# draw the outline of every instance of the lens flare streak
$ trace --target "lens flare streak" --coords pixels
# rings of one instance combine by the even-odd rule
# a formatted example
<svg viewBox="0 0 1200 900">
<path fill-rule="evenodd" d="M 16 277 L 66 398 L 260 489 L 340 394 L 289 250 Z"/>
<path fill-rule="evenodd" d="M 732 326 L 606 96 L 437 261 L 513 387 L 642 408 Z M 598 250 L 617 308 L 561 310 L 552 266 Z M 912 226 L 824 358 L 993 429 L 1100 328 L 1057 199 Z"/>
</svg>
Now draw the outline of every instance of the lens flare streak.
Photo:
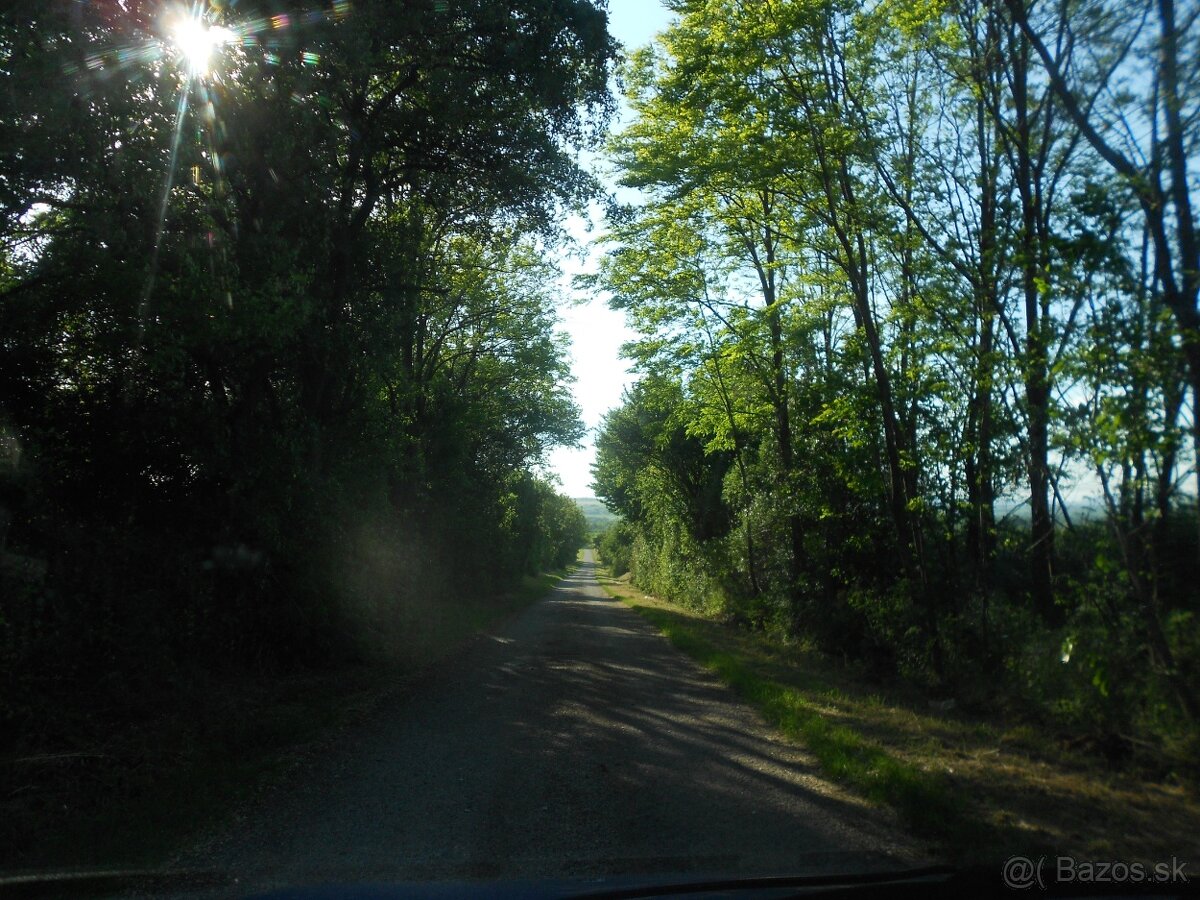
<svg viewBox="0 0 1200 900">
<path fill-rule="evenodd" d="M 327 7 L 293 15 L 284 14 L 219 23 L 216 19 L 222 10 L 207 0 L 194 0 L 170 7 L 161 18 L 159 36 L 117 48 L 98 49 L 84 56 L 80 64 L 67 63 L 63 74 L 88 79 L 106 79 L 116 72 L 140 66 L 151 67 L 165 59 L 175 61 L 183 74 L 173 122 L 169 160 L 157 212 L 154 240 L 138 310 L 139 332 L 144 336 L 158 272 L 172 192 L 177 187 L 177 176 L 192 91 L 198 91 L 197 114 L 208 144 L 206 156 L 214 170 L 213 194 L 221 194 L 222 158 L 215 141 L 223 129 L 209 84 L 221 82 L 221 60 L 230 50 L 242 54 L 258 49 L 265 64 L 276 66 L 284 63 L 278 34 L 327 22 L 335 23 L 350 15 L 351 5 L 347 0 L 335 0 Z M 291 57 L 306 67 L 319 65 L 321 56 L 306 49 Z M 205 241 L 211 250 L 220 245 L 219 236 L 209 230 Z M 200 166 L 192 166 L 193 187 L 201 187 Z M 227 290 L 224 298 L 228 307 L 232 302 Z"/>
<path fill-rule="evenodd" d="M 160 203 L 153 247 L 146 281 L 139 309 L 139 337 L 144 336 L 145 329 L 158 268 L 162 241 L 166 223 L 168 206 L 178 162 L 179 150 L 182 140 L 182 132 L 188 106 L 189 91 L 181 90 L 179 98 L 172 140 L 171 153 L 167 174 Z"/>
</svg>

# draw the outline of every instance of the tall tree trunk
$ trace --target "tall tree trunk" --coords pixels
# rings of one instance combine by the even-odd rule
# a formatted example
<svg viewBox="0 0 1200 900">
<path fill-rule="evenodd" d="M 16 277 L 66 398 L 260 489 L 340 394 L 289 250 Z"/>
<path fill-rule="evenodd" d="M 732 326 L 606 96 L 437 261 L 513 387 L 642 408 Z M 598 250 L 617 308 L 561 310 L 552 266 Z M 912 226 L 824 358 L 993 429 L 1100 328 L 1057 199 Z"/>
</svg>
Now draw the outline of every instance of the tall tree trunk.
<svg viewBox="0 0 1200 900">
<path fill-rule="evenodd" d="M 781 321 L 776 307 L 769 315 L 769 326 L 772 354 L 772 373 L 774 381 L 774 408 L 781 469 L 789 489 L 796 472 L 796 468 L 792 429 L 788 400 L 788 388 L 783 349 Z M 793 609 L 797 608 L 800 602 L 799 589 L 804 557 L 804 529 L 802 519 L 798 511 L 794 510 L 788 514 L 789 541 L 790 545 L 789 574 L 790 582 L 789 591 L 792 595 Z"/>
<path fill-rule="evenodd" d="M 716 341 L 712 333 L 705 309 L 709 304 L 706 287 L 706 298 L 699 310 L 710 349 L 710 355 L 723 410 L 730 429 L 734 447 L 734 460 L 738 471 L 742 494 L 740 514 L 747 561 L 747 572 L 753 597 L 758 597 L 763 593 L 757 569 L 756 550 L 750 513 L 751 503 L 750 481 L 746 465 L 744 441 L 739 433 L 730 392 L 723 373 Z"/>
<path fill-rule="evenodd" d="M 969 513 L 967 540 L 977 590 L 986 592 L 990 585 L 991 567 L 995 549 L 994 489 L 992 451 L 993 388 L 995 365 L 995 329 L 999 301 L 996 275 L 998 176 L 994 153 L 993 127 L 989 123 L 986 103 L 981 97 L 976 104 L 975 123 L 980 172 L 978 269 L 973 280 L 979 335 L 975 366 L 974 389 L 969 403 L 967 433 L 970 446 L 966 461 L 966 475 Z M 994 16 L 989 16 L 984 46 L 992 47 L 996 40 Z M 980 73 L 983 79 L 994 78 L 994 73 Z"/>
<path fill-rule="evenodd" d="M 771 225 L 775 199 L 770 192 L 763 190 L 760 196 L 763 213 L 763 252 L 761 257 L 754 253 L 767 316 L 771 353 L 771 401 L 775 420 L 780 466 L 790 496 L 790 488 L 796 473 L 796 467 L 789 399 L 790 392 L 784 347 L 777 283 L 777 234 Z M 789 597 L 794 624 L 801 605 L 800 585 L 804 566 L 804 527 L 802 518 L 798 510 L 793 509 L 788 515 L 789 547 Z"/>
<path fill-rule="evenodd" d="M 865 248 L 861 235 L 857 238 L 860 252 L 856 254 L 858 261 L 851 263 L 852 288 L 866 340 L 880 408 L 890 480 L 889 496 L 891 513 L 900 543 L 905 550 L 908 573 L 923 587 L 927 582 L 920 533 L 909 511 L 910 480 L 905 468 L 902 452 L 902 432 L 898 421 L 891 380 L 883 354 L 882 342 L 871 306 L 865 268 Z"/>
<path fill-rule="evenodd" d="M 1050 387 L 1046 325 L 1041 313 L 1045 268 L 1045 255 L 1040 238 L 1041 192 L 1036 179 L 1028 79 L 1029 45 L 1025 38 L 1015 37 L 1010 58 L 1012 94 L 1015 118 L 1012 147 L 1016 160 L 1015 178 L 1021 205 L 1021 269 L 1026 331 L 1023 366 L 1023 376 L 1028 424 L 1028 475 L 1031 519 L 1030 530 L 1030 584 L 1033 607 L 1044 620 L 1054 625 L 1061 622 L 1053 591 L 1054 530 L 1050 507 L 1049 430 Z"/>
</svg>

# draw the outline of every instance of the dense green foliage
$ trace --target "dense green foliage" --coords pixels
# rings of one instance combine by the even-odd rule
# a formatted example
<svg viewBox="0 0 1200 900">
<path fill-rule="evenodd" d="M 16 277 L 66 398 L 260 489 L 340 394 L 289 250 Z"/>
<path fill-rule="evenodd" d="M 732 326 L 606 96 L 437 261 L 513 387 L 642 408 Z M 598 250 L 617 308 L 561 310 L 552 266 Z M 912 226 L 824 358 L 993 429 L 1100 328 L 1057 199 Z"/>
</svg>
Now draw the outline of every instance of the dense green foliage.
<svg viewBox="0 0 1200 900">
<path fill-rule="evenodd" d="M 311 4 L 251 1 L 212 7 L 228 39 L 214 49 L 212 72 L 194 71 L 171 42 L 169 4 L 55 1 L 4 7 L 0 20 L 0 439 L 0 735 L 52 745 L 62 724 L 47 712 L 83 703 L 104 721 L 161 702 L 191 668 L 256 669 L 342 659 L 380 648 L 378 639 L 419 642 L 421 614 L 445 614 L 464 593 L 501 592 L 527 574 L 571 561 L 586 535 L 580 510 L 533 475 L 548 448 L 582 435 L 554 309 L 555 269 L 545 260 L 563 210 L 595 193 L 573 154 L 598 136 L 611 106 L 608 83 L 615 52 L 602 12 L 587 0 L 339 2 L 316 14 Z"/>
<path fill-rule="evenodd" d="M 587 283 L 610 294 L 640 336 L 626 348 L 642 378 L 603 425 L 594 472 L 596 493 L 627 521 L 600 539 L 601 553 L 648 591 L 757 627 L 775 628 L 966 702 L 1021 708 L 1062 729 L 1089 734 L 1118 756 L 1153 747 L 1187 766 L 1200 714 L 1200 638 L 1195 491 L 1200 343 L 1194 166 L 1200 108 L 1195 9 L 1090 0 L 1029 8 L 1019 0 L 955 0 L 922 4 L 794 0 L 769 3 L 673 0 L 678 22 L 633 58 L 625 77 L 636 118 L 610 145 L 624 184 L 643 189 L 646 202 L 613 211 L 604 265 Z M 1090 510 L 1065 501 L 1072 488 L 1098 499 Z"/>
</svg>

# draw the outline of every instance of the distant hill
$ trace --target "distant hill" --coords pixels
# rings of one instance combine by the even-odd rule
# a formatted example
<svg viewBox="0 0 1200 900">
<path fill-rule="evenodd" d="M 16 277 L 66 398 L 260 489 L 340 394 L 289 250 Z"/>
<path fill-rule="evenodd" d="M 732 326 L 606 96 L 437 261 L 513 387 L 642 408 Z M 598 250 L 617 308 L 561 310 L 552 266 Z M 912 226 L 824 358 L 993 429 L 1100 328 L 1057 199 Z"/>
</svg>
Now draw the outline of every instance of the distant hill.
<svg viewBox="0 0 1200 900">
<path fill-rule="evenodd" d="M 610 525 L 617 521 L 619 517 L 614 514 L 600 501 L 593 497 L 573 498 L 584 514 L 587 521 L 589 532 L 598 532 L 606 530 Z"/>
</svg>

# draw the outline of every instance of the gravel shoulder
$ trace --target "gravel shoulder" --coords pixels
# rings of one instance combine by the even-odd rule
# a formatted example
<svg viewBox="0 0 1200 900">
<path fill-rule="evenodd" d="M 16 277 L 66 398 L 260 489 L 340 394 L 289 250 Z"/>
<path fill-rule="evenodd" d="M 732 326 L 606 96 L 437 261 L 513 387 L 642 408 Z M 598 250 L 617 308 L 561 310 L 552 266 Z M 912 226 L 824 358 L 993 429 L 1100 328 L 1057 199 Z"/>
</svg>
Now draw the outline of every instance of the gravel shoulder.
<svg viewBox="0 0 1200 900">
<path fill-rule="evenodd" d="M 335 748 L 244 811 L 234 823 L 175 859 L 176 868 L 228 873 L 246 890 L 331 882 L 667 876 L 848 872 L 901 867 L 925 861 L 888 812 L 873 807 L 820 777 L 815 761 L 771 731 L 757 715 L 714 678 L 673 648 L 653 627 L 600 589 L 590 551 L 581 566 L 540 602 L 470 647 L 409 694 L 384 704 L 370 721 L 349 728 Z"/>
</svg>

